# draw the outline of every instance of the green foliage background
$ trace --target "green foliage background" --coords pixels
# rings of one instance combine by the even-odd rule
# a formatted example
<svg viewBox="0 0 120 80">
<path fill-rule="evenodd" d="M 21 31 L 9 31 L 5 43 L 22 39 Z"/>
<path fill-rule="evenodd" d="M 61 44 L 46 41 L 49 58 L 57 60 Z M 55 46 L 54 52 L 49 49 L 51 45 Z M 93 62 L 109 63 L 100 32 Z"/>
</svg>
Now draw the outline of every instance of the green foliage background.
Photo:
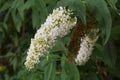
<svg viewBox="0 0 120 80">
<path fill-rule="evenodd" d="M 120 80 L 120 26 L 120 0 L 0 0 L 0 80 Z M 100 36 L 101 36 L 100 40 L 96 45 L 95 43 L 95 48 L 92 55 L 90 60 L 83 66 L 78 66 L 74 63 L 69 63 L 67 60 L 68 51 L 66 45 L 70 44 L 69 43 L 71 34 L 70 34 L 66 36 L 62 39 L 57 39 L 56 44 L 50 52 L 40 59 L 40 64 L 36 65 L 36 68 L 30 71 L 26 70 L 25 66 L 24 65 L 25 59 L 27 55 L 26 53 L 29 47 L 31 38 L 33 38 L 34 35 L 36 31 L 45 20 L 49 13 L 51 13 L 54 8 L 58 7 L 59 6 L 66 6 L 74 11 L 76 17 L 77 16 L 86 26 L 86 21 L 87 15 L 86 11 L 91 9 L 91 13 L 94 18 L 98 20 L 99 24 L 97 25 L 101 30 Z"/>
</svg>

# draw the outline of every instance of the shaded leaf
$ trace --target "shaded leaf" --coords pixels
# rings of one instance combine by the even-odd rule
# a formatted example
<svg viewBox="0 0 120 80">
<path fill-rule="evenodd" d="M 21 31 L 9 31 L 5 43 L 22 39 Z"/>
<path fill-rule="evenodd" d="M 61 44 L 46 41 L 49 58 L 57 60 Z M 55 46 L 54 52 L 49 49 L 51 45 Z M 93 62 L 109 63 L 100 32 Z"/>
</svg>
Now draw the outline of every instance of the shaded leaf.
<svg viewBox="0 0 120 80">
<path fill-rule="evenodd" d="M 116 68 L 109 67 L 107 68 L 108 72 L 109 72 L 116 77 L 120 78 L 120 73 L 118 69 Z"/>
<path fill-rule="evenodd" d="M 13 68 L 15 72 L 17 68 L 17 58 L 15 58 L 11 61 L 11 65 L 13 65 Z"/>
<path fill-rule="evenodd" d="M 68 6 L 74 2 L 73 0 L 60 0 L 59 2 L 58 0 L 57 7 L 62 6 L 64 7 Z"/>
<path fill-rule="evenodd" d="M 79 17 L 84 24 L 86 24 L 86 7 L 84 2 L 80 0 L 62 0 L 57 3 L 58 8 L 59 6 L 63 6 L 67 7 L 68 6 L 75 14 L 75 15 Z"/>
<path fill-rule="evenodd" d="M 112 28 L 111 34 L 111 38 L 114 40 L 119 40 L 120 39 L 119 35 L 120 37 L 120 25 L 116 25 L 116 26 Z"/>
<path fill-rule="evenodd" d="M 95 45 L 97 49 L 95 49 L 95 54 L 93 55 L 95 55 L 100 59 L 107 65 L 113 67 L 113 65 L 111 61 L 110 56 L 108 55 L 109 54 L 104 51 L 104 47 L 98 44 L 95 44 Z"/>
<path fill-rule="evenodd" d="M 17 8 L 19 12 L 19 14 L 22 20 L 24 20 L 24 6 L 20 6 L 23 5 L 24 5 L 24 0 L 20 0 L 19 5 L 19 7 Z"/>
<path fill-rule="evenodd" d="M 10 7 L 12 2 L 11 1 L 7 1 L 7 2 L 3 4 L 4 5 L 0 8 L 0 12 L 2 12 L 6 10 Z"/>
<path fill-rule="evenodd" d="M 74 2 L 69 5 L 69 7 L 73 10 L 77 17 L 78 16 L 80 18 L 82 22 L 86 25 L 86 7 L 85 3 L 80 0 L 75 0 Z"/>
<path fill-rule="evenodd" d="M 32 9 L 32 24 L 34 29 L 38 29 L 38 28 L 40 25 L 40 16 L 39 12 L 35 9 Z"/>
<path fill-rule="evenodd" d="M 19 15 L 17 13 L 16 15 L 16 10 L 13 10 L 11 15 L 16 29 L 19 33 L 20 32 L 21 24 L 22 26 L 22 21 Z"/>
<path fill-rule="evenodd" d="M 104 0 L 86 0 L 87 2 L 87 6 L 91 11 L 94 17 L 98 20 L 99 24 L 99 28 L 100 27 L 102 31 L 103 42 L 104 46 L 107 42 L 110 36 L 111 31 L 111 27 L 112 23 L 111 16 L 109 11 L 107 5 Z"/>
<path fill-rule="evenodd" d="M 44 21 L 45 22 L 46 19 L 48 15 L 48 12 L 45 1 L 43 0 L 37 0 L 36 3 L 36 7 L 37 9 L 40 13 L 40 23 L 41 25 Z"/>
</svg>

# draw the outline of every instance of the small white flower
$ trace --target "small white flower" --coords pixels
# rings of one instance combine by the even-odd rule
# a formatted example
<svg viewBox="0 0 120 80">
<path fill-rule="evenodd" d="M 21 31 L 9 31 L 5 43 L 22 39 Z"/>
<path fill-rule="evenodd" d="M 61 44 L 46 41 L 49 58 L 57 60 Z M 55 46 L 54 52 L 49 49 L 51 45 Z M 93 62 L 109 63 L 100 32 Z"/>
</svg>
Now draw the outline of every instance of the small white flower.
<svg viewBox="0 0 120 80">
<path fill-rule="evenodd" d="M 34 65 L 39 63 L 40 62 L 39 59 L 42 55 L 43 56 L 46 52 L 47 51 L 54 46 L 55 42 L 57 37 L 61 37 L 60 38 L 65 36 L 66 35 L 70 32 L 70 28 L 71 29 L 76 25 L 77 19 L 76 17 L 73 18 L 69 16 L 72 14 L 70 10 L 66 10 L 65 8 L 61 7 L 58 8 L 53 10 L 53 13 L 48 16 L 45 23 L 41 25 L 41 28 L 37 30 L 37 31 L 33 39 L 31 39 L 31 42 L 30 47 L 27 53 L 28 54 L 26 59 L 25 66 L 29 69 L 35 68 L 34 67 Z"/>
<path fill-rule="evenodd" d="M 90 38 L 88 35 L 84 35 L 86 36 L 82 39 L 81 40 L 80 49 L 79 49 L 77 57 L 75 58 L 75 62 L 79 65 L 83 65 L 89 60 L 90 56 L 92 53 L 94 45 L 98 38 L 98 36 L 94 36 L 94 38 Z M 91 30 L 95 33 L 93 34 L 95 34 L 99 31 L 96 29 Z"/>
</svg>

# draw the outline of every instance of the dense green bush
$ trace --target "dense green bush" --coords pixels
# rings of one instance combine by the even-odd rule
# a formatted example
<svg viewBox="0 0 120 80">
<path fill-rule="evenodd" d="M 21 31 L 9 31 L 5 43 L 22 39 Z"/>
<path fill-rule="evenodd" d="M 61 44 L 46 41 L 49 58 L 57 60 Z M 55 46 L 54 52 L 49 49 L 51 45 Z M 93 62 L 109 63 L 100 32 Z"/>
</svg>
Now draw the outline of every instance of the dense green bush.
<svg viewBox="0 0 120 80">
<path fill-rule="evenodd" d="M 120 41 L 120 18 L 119 14 L 120 10 L 120 0 L 0 0 L 0 80 L 119 80 L 120 78 Z M 36 65 L 34 69 L 30 71 L 27 70 L 24 65 L 25 59 L 27 55 L 26 53 L 28 50 L 30 43 L 31 38 L 33 38 L 33 37 L 38 28 L 39 29 L 41 24 L 44 23 L 44 22 L 47 17 L 49 13 L 51 13 L 54 8 L 58 7 L 60 6 L 64 6 L 68 8 L 73 10 L 74 14 L 73 16 L 77 16 L 78 20 L 81 24 L 88 25 L 92 25 L 91 21 L 95 21 L 93 19 L 97 20 L 97 25 L 96 23 L 95 27 L 100 28 L 99 39 L 95 45 L 95 48 L 92 55 L 90 59 L 85 65 L 81 66 L 76 65 L 73 60 L 72 64 L 68 60 L 69 54 L 73 54 L 68 52 L 68 48 L 69 42 L 73 39 L 71 38 L 72 32 L 63 38 L 61 39 L 57 38 L 56 44 L 45 56 L 40 59 L 41 62 L 37 65 Z M 72 38 L 79 37 L 76 35 Z M 74 49 L 74 44 L 72 48 Z"/>
</svg>

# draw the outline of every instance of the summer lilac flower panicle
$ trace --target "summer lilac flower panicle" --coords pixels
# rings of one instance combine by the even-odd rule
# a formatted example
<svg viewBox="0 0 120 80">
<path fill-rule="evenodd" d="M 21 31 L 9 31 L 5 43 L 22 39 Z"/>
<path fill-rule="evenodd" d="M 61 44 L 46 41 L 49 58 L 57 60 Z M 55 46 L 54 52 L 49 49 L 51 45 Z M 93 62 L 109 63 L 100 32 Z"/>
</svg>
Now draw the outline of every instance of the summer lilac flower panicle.
<svg viewBox="0 0 120 80">
<path fill-rule="evenodd" d="M 73 18 L 69 15 L 74 14 L 69 10 L 64 9 L 66 8 L 60 7 L 58 8 L 53 10 L 53 13 L 48 16 L 44 24 L 41 25 L 40 29 L 38 29 L 33 39 L 31 39 L 31 42 L 29 50 L 28 49 L 26 60 L 25 65 L 29 70 L 35 67 L 34 66 L 34 65 L 39 63 L 39 61 L 40 63 L 39 58 L 42 56 L 50 49 L 55 45 L 55 42 L 57 38 L 58 37 L 62 38 L 63 37 L 69 33 L 70 32 L 70 28 L 71 29 L 76 25 L 77 19 L 76 17 Z"/>
<path fill-rule="evenodd" d="M 97 29 L 93 29 L 90 31 L 94 32 L 95 35 L 94 38 L 92 38 L 87 35 L 85 35 L 85 37 L 81 39 L 80 49 L 79 49 L 77 57 L 75 58 L 75 62 L 79 65 L 83 65 L 89 60 L 90 56 L 92 53 L 94 45 L 98 38 L 98 35 L 95 34 L 97 34 L 99 30 Z"/>
</svg>

